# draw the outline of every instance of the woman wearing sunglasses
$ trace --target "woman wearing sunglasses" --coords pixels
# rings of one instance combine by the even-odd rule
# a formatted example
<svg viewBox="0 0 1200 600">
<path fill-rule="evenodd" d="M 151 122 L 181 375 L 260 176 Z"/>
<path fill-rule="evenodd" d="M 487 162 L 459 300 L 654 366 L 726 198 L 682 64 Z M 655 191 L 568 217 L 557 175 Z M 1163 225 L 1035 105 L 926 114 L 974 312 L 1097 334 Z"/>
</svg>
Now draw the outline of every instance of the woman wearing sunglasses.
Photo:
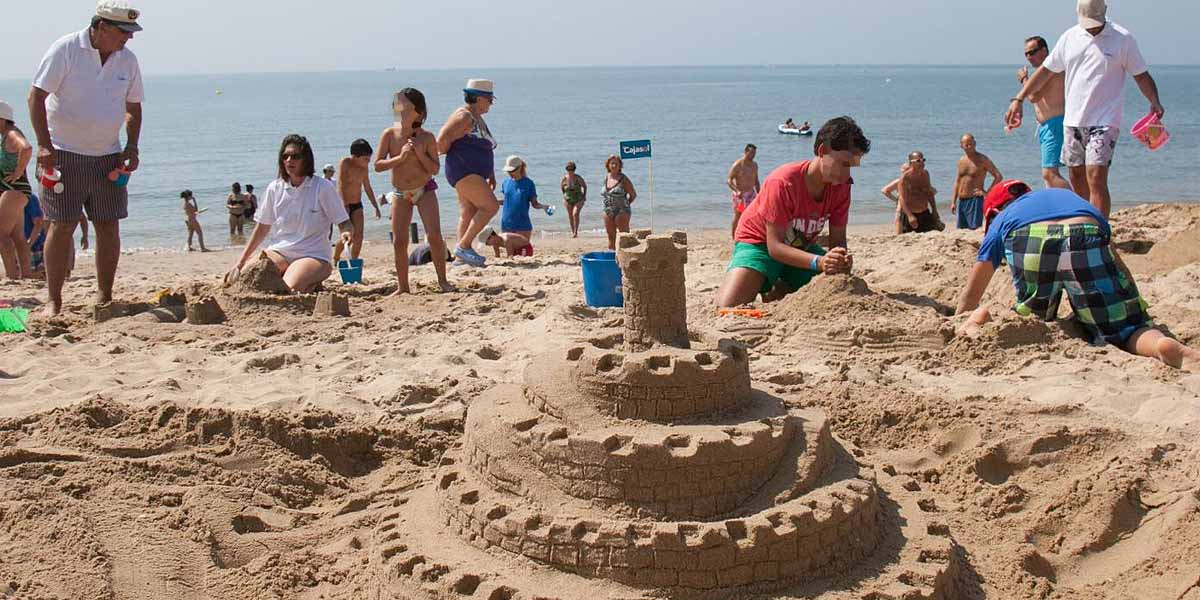
<svg viewBox="0 0 1200 600">
<path fill-rule="evenodd" d="M 236 278 L 261 244 L 266 243 L 264 254 L 276 265 L 289 289 L 299 293 L 311 292 L 332 273 L 331 248 L 326 235 L 332 225 L 338 226 L 343 244 L 350 244 L 352 231 L 351 221 L 333 183 L 315 176 L 315 163 L 312 149 L 306 138 L 292 133 L 282 141 L 278 161 L 278 178 L 269 184 L 255 217 L 256 226 L 239 260 L 230 272 L 230 278 Z"/>
</svg>

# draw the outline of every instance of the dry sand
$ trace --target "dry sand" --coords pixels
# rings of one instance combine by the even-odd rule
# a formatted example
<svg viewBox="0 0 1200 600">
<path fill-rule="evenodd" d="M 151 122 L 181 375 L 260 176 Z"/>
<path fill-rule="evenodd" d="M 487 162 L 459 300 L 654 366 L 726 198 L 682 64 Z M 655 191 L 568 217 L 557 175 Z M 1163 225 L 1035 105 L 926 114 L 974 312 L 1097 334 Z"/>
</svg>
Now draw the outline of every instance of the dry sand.
<svg viewBox="0 0 1200 600">
<path fill-rule="evenodd" d="M 487 270 L 451 269 L 459 293 L 437 295 L 431 267 L 414 269 L 414 295 L 390 299 L 390 255 L 381 243 L 367 246 L 367 285 L 329 288 L 350 297 L 350 318 L 311 317 L 315 299 L 225 292 L 218 285 L 234 253 L 125 255 L 118 281 L 118 298 L 147 303 L 163 288 L 218 299 L 227 321 L 213 325 L 182 324 L 178 307 L 98 322 L 85 302 L 95 282 L 88 267 L 67 285 L 68 313 L 25 334 L 0 337 L 0 598 L 407 598 L 408 591 L 382 587 L 373 566 L 375 529 L 393 507 L 429 499 L 413 491 L 428 481 L 443 454 L 457 446 L 471 401 L 496 384 L 519 383 L 528 362 L 551 346 L 621 323 L 621 311 L 583 305 L 578 254 L 597 245 L 594 240 L 543 242 L 532 259 L 494 261 Z M 1178 372 L 1110 347 L 1090 347 L 1069 324 L 1046 324 L 1003 315 L 976 339 L 954 337 L 961 318 L 948 317 L 978 246 L 978 234 L 956 232 L 896 237 L 876 228 L 852 231 L 857 277 L 825 277 L 767 310 L 766 319 L 717 317 L 711 306 L 730 248 L 720 231 L 691 235 L 687 273 L 690 325 L 722 332 L 750 344 L 754 385 L 795 407 L 825 410 L 834 435 L 857 450 L 857 463 L 880 474 L 880 488 L 918 495 L 922 512 L 937 516 L 961 549 L 960 598 L 1200 598 L 1200 375 Z M 1156 318 L 1184 341 L 1200 345 L 1200 207 L 1161 205 L 1123 211 L 1114 219 L 1118 241 Z M 495 565 L 446 583 L 435 570 L 413 596 L 499 597 L 472 593 Z M 862 598 L 855 582 L 831 580 L 776 594 L 780 597 Z M 45 293 L 36 283 L 2 283 L 0 297 L 33 306 Z M 1004 270 L 989 289 L 987 300 L 1001 305 L 1013 299 Z M 558 590 L 562 598 L 597 597 L 586 583 Z"/>
</svg>

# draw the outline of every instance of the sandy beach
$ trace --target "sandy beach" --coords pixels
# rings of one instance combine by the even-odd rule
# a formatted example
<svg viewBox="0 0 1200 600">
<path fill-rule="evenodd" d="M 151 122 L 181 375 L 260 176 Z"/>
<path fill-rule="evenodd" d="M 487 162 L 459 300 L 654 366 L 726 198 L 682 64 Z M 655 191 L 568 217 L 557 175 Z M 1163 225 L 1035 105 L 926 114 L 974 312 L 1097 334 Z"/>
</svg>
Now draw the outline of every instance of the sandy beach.
<svg viewBox="0 0 1200 600">
<path fill-rule="evenodd" d="M 214 253 L 146 253 L 122 256 L 115 295 L 124 302 L 150 302 L 160 290 L 217 298 L 228 319 L 220 325 L 191 325 L 162 310 L 97 322 L 89 305 L 95 284 L 89 253 L 65 288 L 65 316 L 35 323 L 28 335 L 0 335 L 0 598 L 188 599 L 478 597 L 641 598 L 644 590 L 575 577 L 559 585 L 548 568 L 494 551 L 488 562 L 452 534 L 434 544 L 448 554 L 445 570 L 408 566 L 407 580 L 381 561 L 401 551 L 379 529 L 400 508 L 440 519 L 424 489 L 448 453 L 458 448 L 473 401 L 497 386 L 517 384 L 538 356 L 621 323 L 620 309 L 592 309 L 583 300 L 579 255 L 604 244 L 594 238 L 542 240 L 534 258 L 492 260 L 487 269 L 451 268 L 458 293 L 438 294 L 431 266 L 413 268 L 413 295 L 394 298 L 390 246 L 376 242 L 365 246 L 366 282 L 360 286 L 326 285 L 349 298 L 350 317 L 312 316 L 313 300 L 222 291 L 221 276 L 236 259 L 233 249 Z M 717 316 L 711 301 L 731 253 L 727 230 L 689 232 L 686 293 L 690 325 L 747 345 L 753 386 L 793 408 L 824 411 L 831 433 L 899 508 L 878 518 L 898 533 L 858 570 L 780 589 L 747 591 L 745 597 L 848 599 L 926 598 L 911 581 L 924 558 L 905 549 L 914 518 L 951 547 L 953 598 L 1149 598 L 1200 600 L 1200 376 L 1085 342 L 1070 322 L 1043 323 L 1004 312 L 976 338 L 955 336 L 962 317 L 949 317 L 979 246 L 978 232 L 894 236 L 883 226 L 850 228 L 855 276 L 823 277 L 766 310 L 764 318 Z M 1200 205 L 1144 205 L 1113 214 L 1114 235 L 1158 323 L 1187 344 L 1200 344 Z M 0 298 L 35 309 L 46 297 L 42 283 L 0 283 Z M 1011 306 L 1013 291 L 1005 269 L 993 281 L 984 302 Z"/>
</svg>

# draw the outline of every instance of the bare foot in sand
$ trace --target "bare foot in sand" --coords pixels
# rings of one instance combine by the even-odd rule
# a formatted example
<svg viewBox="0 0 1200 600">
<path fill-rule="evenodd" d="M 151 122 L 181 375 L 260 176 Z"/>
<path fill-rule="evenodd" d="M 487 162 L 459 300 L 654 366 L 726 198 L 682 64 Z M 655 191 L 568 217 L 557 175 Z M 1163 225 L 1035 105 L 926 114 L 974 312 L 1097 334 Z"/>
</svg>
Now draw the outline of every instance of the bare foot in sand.
<svg viewBox="0 0 1200 600">
<path fill-rule="evenodd" d="M 448 282 L 439 282 L 440 293 L 453 293 L 459 290 L 454 286 Z"/>
<path fill-rule="evenodd" d="M 58 316 L 61 312 L 61 307 L 56 305 L 52 304 L 47 304 L 41 313 L 42 318 L 46 319 L 50 319 Z"/>
<path fill-rule="evenodd" d="M 407 287 L 398 287 L 398 289 L 388 296 L 391 297 L 397 297 L 405 295 L 411 294 L 411 290 Z"/>
<path fill-rule="evenodd" d="M 1164 337 L 1156 342 L 1155 351 L 1159 359 L 1168 366 L 1190 372 L 1200 372 L 1200 351 L 1191 348 L 1174 339 L 1168 337 Z"/>
</svg>

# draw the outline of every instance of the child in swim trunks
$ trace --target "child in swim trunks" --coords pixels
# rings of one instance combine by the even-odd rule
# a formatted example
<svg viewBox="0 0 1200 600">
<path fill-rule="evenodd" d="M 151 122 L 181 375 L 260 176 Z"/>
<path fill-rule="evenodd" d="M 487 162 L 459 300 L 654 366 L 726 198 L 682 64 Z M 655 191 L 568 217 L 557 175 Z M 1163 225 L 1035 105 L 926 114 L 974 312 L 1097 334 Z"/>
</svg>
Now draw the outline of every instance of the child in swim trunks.
<svg viewBox="0 0 1200 600">
<path fill-rule="evenodd" d="M 1026 183 L 1009 179 L 995 186 L 985 198 L 985 235 L 956 312 L 971 315 L 960 331 L 971 336 L 992 318 L 988 308 L 978 306 L 993 275 L 1003 260 L 1008 262 L 1017 298 L 1015 312 L 1049 321 L 1055 320 L 1064 291 L 1076 318 L 1095 343 L 1110 343 L 1136 355 L 1155 358 L 1175 368 L 1200 362 L 1200 353 L 1156 330 L 1134 281 L 1111 247 L 1111 226 L 1099 210 L 1070 190 L 1054 189 L 1031 191 Z"/>
<path fill-rule="evenodd" d="M 388 196 L 391 212 L 391 222 L 394 259 L 398 282 L 397 295 L 409 293 L 408 266 L 408 231 L 415 207 L 420 216 L 431 248 L 440 291 L 447 292 L 456 289 L 447 281 L 445 243 L 441 233 L 440 217 L 436 192 L 437 186 L 433 178 L 441 168 L 435 135 L 421 127 L 428 115 L 425 98 L 421 92 L 413 88 L 405 88 L 396 93 L 392 99 L 396 122 L 382 133 L 375 159 L 375 172 L 391 171 L 393 191 Z"/>
</svg>

